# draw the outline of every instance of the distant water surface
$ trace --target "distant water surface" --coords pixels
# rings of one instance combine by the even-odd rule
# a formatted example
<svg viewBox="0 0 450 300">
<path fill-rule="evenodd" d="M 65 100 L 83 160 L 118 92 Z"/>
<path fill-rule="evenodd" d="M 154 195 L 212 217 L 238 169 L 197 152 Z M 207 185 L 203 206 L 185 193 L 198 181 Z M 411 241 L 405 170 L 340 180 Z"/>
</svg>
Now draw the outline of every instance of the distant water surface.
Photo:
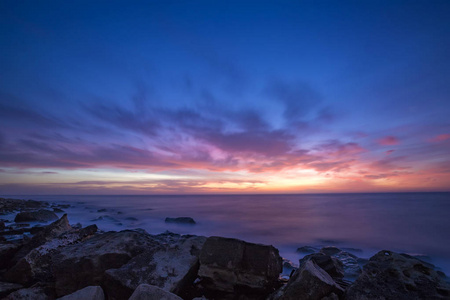
<svg viewBox="0 0 450 300">
<path fill-rule="evenodd" d="M 13 198 L 32 199 L 60 203 L 69 203 L 75 206 L 67 210 L 71 223 L 96 224 L 103 230 L 120 230 L 134 228 L 142 228 L 151 233 L 160 233 L 167 230 L 178 233 L 210 236 L 214 235 L 237 238 L 252 242 L 271 244 L 277 247 L 283 256 L 297 263 L 300 255 L 294 252 L 298 247 L 307 245 L 319 247 L 329 245 L 345 248 L 354 248 L 353 253 L 362 257 L 368 257 L 378 251 L 385 249 L 413 254 L 424 255 L 426 260 L 439 266 L 449 275 L 450 269 L 450 193 L 378 193 L 374 194 L 314 194 L 280 195 L 229 195 L 123 196 L 9 196 Z M 187 216 L 195 219 L 197 225 L 182 225 L 165 223 L 164 218 Z"/>
</svg>

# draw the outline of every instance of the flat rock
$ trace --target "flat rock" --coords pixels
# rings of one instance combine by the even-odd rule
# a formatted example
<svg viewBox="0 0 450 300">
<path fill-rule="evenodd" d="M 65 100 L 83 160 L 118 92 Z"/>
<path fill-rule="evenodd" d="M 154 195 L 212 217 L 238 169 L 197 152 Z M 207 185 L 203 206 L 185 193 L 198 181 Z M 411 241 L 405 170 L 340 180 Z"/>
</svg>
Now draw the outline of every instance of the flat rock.
<svg viewBox="0 0 450 300">
<path fill-rule="evenodd" d="M 200 255 L 200 266 L 198 274 L 201 279 L 201 284 L 206 290 L 217 291 L 240 294 L 250 290 L 254 292 L 270 293 L 278 283 L 278 277 L 282 270 L 282 260 L 277 249 L 271 246 L 249 243 L 236 239 L 217 237 L 211 237 L 206 240 Z"/>
<path fill-rule="evenodd" d="M 60 298 L 57 299 L 59 300 L 104 300 L 105 296 L 103 290 L 100 286 L 89 286 L 70 294 Z"/>
<path fill-rule="evenodd" d="M 196 223 L 193 218 L 189 217 L 179 217 L 173 218 L 167 217 L 165 220 L 166 223 L 170 223 L 187 224 L 196 224 Z"/>
<path fill-rule="evenodd" d="M 332 299 L 333 295 L 342 295 L 344 291 L 333 279 L 330 275 L 317 265 L 313 259 L 307 259 L 294 274 L 286 285 L 281 289 L 273 294 L 269 299 L 274 300 L 320 300 L 324 298 Z"/>
<path fill-rule="evenodd" d="M 31 221 L 44 222 L 56 220 L 58 219 L 58 217 L 53 211 L 42 209 L 36 211 L 25 212 L 21 212 L 17 214 L 14 220 L 16 222 L 27 222 Z"/>
<path fill-rule="evenodd" d="M 343 278 L 344 274 L 343 263 L 341 262 L 337 259 L 328 255 L 322 254 L 324 253 L 315 253 L 306 256 L 300 260 L 300 267 L 306 262 L 310 260 L 312 260 L 322 269 L 329 274 L 332 278 L 337 279 Z"/>
<path fill-rule="evenodd" d="M 130 300 L 182 300 L 182 298 L 181 298 L 176 295 L 166 291 L 158 287 L 146 284 L 140 284 L 136 289 L 132 295 L 129 299 Z"/>
<path fill-rule="evenodd" d="M 53 275 L 55 279 L 55 287 L 57 296 L 63 296 L 74 292 L 87 286 L 96 285 L 101 285 L 105 270 L 119 268 L 131 259 L 157 244 L 150 235 L 142 231 L 125 230 L 118 232 L 108 232 L 94 236 L 78 243 L 64 247 L 52 256 L 53 268 Z"/>
<path fill-rule="evenodd" d="M 149 249 L 132 259 L 120 268 L 107 270 L 105 273 L 105 280 L 106 292 L 110 295 L 110 299 L 127 299 L 140 284 L 148 284 L 160 287 L 164 290 L 184 297 L 193 287 L 193 283 L 196 278 L 199 265 L 198 260 L 199 255 L 206 238 L 199 236 L 182 236 L 168 233 L 170 234 L 160 235 L 154 238 L 159 242 L 154 247 Z"/>
<path fill-rule="evenodd" d="M 406 254 L 400 254 L 384 250 L 375 254 L 363 268 L 363 272 L 351 286 L 346 290 L 346 299 L 351 300 L 398 300 L 421 299 L 450 299 L 450 287 L 448 283 L 444 281 L 443 276 L 434 270 L 432 265 L 426 263 Z"/>
</svg>

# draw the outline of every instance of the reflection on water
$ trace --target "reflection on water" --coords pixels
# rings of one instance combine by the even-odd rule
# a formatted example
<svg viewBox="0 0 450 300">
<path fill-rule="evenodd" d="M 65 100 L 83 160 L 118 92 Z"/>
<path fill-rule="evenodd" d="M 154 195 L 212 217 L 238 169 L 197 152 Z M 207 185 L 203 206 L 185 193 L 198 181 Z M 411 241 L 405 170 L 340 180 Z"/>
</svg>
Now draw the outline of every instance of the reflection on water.
<svg viewBox="0 0 450 300">
<path fill-rule="evenodd" d="M 222 195 L 156 196 L 27 196 L 26 198 L 56 202 L 66 202 L 75 203 L 76 207 L 68 210 L 71 223 L 80 222 L 85 225 L 95 223 L 105 230 L 116 230 L 141 227 L 152 233 L 160 233 L 167 230 L 185 234 L 215 235 L 240 238 L 248 241 L 275 245 L 286 256 L 294 260 L 299 259 L 294 253 L 296 248 L 305 245 L 332 245 L 363 249 L 367 255 L 382 249 L 429 255 L 436 264 L 440 265 L 448 272 L 450 268 L 450 219 L 447 215 L 450 211 L 450 193 L 386 193 L 382 194 L 321 194 L 299 195 Z M 192 216 L 198 224 L 192 226 L 164 223 L 165 217 Z M 107 208 L 106 212 L 97 212 L 103 208 Z"/>
</svg>

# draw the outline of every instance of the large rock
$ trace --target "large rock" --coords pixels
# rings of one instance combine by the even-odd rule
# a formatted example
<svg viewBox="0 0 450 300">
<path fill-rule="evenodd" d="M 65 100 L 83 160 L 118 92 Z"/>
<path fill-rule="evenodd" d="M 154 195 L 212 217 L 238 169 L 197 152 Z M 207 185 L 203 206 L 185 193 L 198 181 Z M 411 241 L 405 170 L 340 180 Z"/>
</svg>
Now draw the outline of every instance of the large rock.
<svg viewBox="0 0 450 300">
<path fill-rule="evenodd" d="M 17 222 L 31 222 L 29 221 L 45 222 L 54 220 L 58 219 L 58 216 L 53 212 L 48 210 L 40 209 L 42 210 L 27 212 L 21 212 L 17 214 L 14 221 Z"/>
<path fill-rule="evenodd" d="M 321 253 L 315 253 L 306 256 L 300 260 L 299 265 L 300 263 L 300 269 L 303 264 L 309 260 L 313 260 L 318 266 L 326 272 L 334 279 L 339 279 L 344 277 L 343 263 L 337 259 L 325 254 Z"/>
<path fill-rule="evenodd" d="M 100 286 L 89 286 L 70 294 L 65 296 L 57 299 L 58 300 L 104 300 L 105 298 L 104 292 Z"/>
<path fill-rule="evenodd" d="M 22 288 L 23 286 L 18 284 L 6 282 L 0 282 L 0 297 L 3 297 L 17 290 Z"/>
<path fill-rule="evenodd" d="M 307 259 L 294 274 L 289 281 L 287 285 L 275 293 L 269 298 L 272 300 L 310 300 L 333 299 L 344 293 L 342 287 L 337 284 L 329 274 L 317 265 L 314 259 Z"/>
<path fill-rule="evenodd" d="M 248 243 L 240 240 L 228 238 L 215 237 L 211 237 L 206 240 L 200 255 L 200 266 L 198 274 L 201 279 L 201 285 L 207 290 L 239 294 L 249 292 L 256 292 L 269 293 L 278 283 L 278 277 L 282 270 L 282 260 L 277 249 L 271 246 Z"/>
<path fill-rule="evenodd" d="M 49 269 L 51 266 L 51 262 L 50 258 L 47 254 L 52 250 L 64 244 L 68 244 L 74 240 L 74 238 L 70 239 L 67 238 L 55 239 L 63 234 L 68 232 L 72 229 L 68 222 L 67 215 L 63 215 L 60 219 L 49 225 L 32 237 L 30 241 L 21 247 L 19 251 L 16 252 L 11 262 L 15 265 L 5 273 L 5 278 L 10 281 L 28 285 L 36 281 L 35 279 L 44 280 L 42 276 L 45 270 Z"/>
<path fill-rule="evenodd" d="M 20 242 L 16 242 L 14 243 L 4 243 L 0 244 L 0 269 L 8 268 L 12 266 L 13 265 L 12 260 L 13 258 L 20 249 L 22 247 L 22 243 Z"/>
<path fill-rule="evenodd" d="M 176 295 L 166 291 L 158 287 L 146 284 L 140 284 L 136 289 L 132 295 L 129 299 L 130 300 L 182 300 L 182 298 L 181 298 Z"/>
<path fill-rule="evenodd" d="M 421 299 L 450 299 L 450 288 L 448 283 L 444 281 L 443 276 L 434 270 L 432 265 L 426 263 L 406 254 L 399 254 L 389 251 L 384 250 L 374 255 L 364 267 L 362 273 L 354 283 L 348 289 L 346 293 L 346 299 L 353 300 L 398 300 Z"/>
<path fill-rule="evenodd" d="M 48 288 L 37 285 L 29 288 L 27 288 L 21 289 L 9 294 L 8 296 L 2 299 L 3 300 L 47 300 L 54 299 L 53 295 L 51 293 Z"/>
<path fill-rule="evenodd" d="M 107 294 L 110 295 L 110 299 L 127 299 L 140 284 L 148 284 L 160 287 L 164 290 L 185 297 L 187 297 L 197 276 L 198 266 L 198 257 L 206 238 L 199 236 L 182 236 L 174 234 L 165 234 L 153 237 L 160 243 L 140 254 L 118 269 L 110 269 L 105 272 L 105 285 Z"/>
<path fill-rule="evenodd" d="M 150 235 L 141 231 L 124 230 L 119 232 L 109 232 L 97 235 L 82 242 L 67 246 L 63 248 L 52 256 L 53 272 L 57 296 L 63 296 L 90 285 L 101 285 L 105 270 L 119 268 L 126 263 L 132 258 L 142 253 L 149 248 L 157 245 Z"/>
<path fill-rule="evenodd" d="M 10 199 L 0 198 L 0 214 L 4 214 L 19 210 L 29 210 L 47 207 L 49 203 L 37 201 L 32 200 L 28 200 Z"/>
</svg>

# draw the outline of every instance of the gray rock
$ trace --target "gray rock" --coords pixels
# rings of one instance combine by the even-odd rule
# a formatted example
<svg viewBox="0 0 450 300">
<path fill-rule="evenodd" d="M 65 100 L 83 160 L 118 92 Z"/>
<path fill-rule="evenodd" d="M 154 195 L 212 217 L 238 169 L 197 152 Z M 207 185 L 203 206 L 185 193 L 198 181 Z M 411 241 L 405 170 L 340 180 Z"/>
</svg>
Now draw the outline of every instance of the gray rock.
<svg viewBox="0 0 450 300">
<path fill-rule="evenodd" d="M 449 283 L 445 282 L 441 275 L 433 269 L 431 265 L 405 254 L 400 254 L 384 250 L 374 255 L 364 267 L 362 273 L 352 285 L 346 290 L 346 299 L 351 300 L 395 300 L 422 299 L 450 299 L 450 288 Z"/>
<path fill-rule="evenodd" d="M 108 232 L 94 236 L 81 242 L 64 247 L 57 252 L 52 256 L 53 270 L 53 274 L 55 281 L 55 287 L 57 296 L 63 296 L 74 292 L 79 289 L 92 285 L 100 285 L 103 279 L 104 272 L 109 269 L 119 268 L 131 259 L 157 244 L 149 234 L 142 232 L 127 230 L 117 232 Z"/>
<path fill-rule="evenodd" d="M 105 298 L 104 292 L 100 286 L 89 286 L 70 294 L 60 298 L 57 299 L 59 300 L 104 300 Z"/>
<path fill-rule="evenodd" d="M 166 223 L 170 223 L 187 224 L 196 224 L 196 223 L 193 218 L 189 217 L 181 217 L 173 218 L 167 217 L 165 220 Z"/>
<path fill-rule="evenodd" d="M 272 300 L 318 300 L 328 297 L 328 299 L 332 299 L 333 295 L 342 295 L 344 291 L 333 279 L 332 277 L 315 263 L 313 259 L 307 259 L 291 278 L 286 286 L 275 293 L 269 298 Z"/>
<path fill-rule="evenodd" d="M 182 298 L 181 298 L 176 295 L 166 291 L 158 287 L 146 284 L 140 284 L 136 289 L 132 295 L 129 299 L 130 300 L 182 300 Z"/>
<path fill-rule="evenodd" d="M 3 297 L 17 290 L 22 288 L 23 286 L 18 284 L 6 282 L 0 282 L 0 297 Z"/>
<path fill-rule="evenodd" d="M 200 266 L 198 274 L 201 279 L 201 285 L 208 290 L 232 293 L 240 293 L 239 289 L 250 290 L 266 293 L 270 293 L 278 283 L 278 277 L 282 270 L 282 260 L 277 249 L 272 246 L 248 243 L 240 240 L 228 238 L 215 237 L 211 237 L 206 240 L 200 255 Z"/>
<path fill-rule="evenodd" d="M 17 222 L 27 222 L 31 221 L 44 222 L 50 221 L 59 219 L 58 218 L 58 216 L 53 212 L 48 210 L 40 209 L 42 210 L 27 212 L 22 212 L 17 214 L 14 221 Z"/>
<path fill-rule="evenodd" d="M 157 236 L 158 243 L 152 248 L 133 258 L 128 263 L 117 269 L 110 269 L 105 272 L 105 283 L 107 295 L 111 295 L 109 299 L 127 299 L 140 284 L 148 284 L 157 286 L 167 291 L 185 297 L 197 276 L 198 266 L 198 257 L 206 238 L 199 236 L 183 236 L 171 234 Z"/>
<path fill-rule="evenodd" d="M 33 287 L 21 289 L 14 292 L 10 294 L 6 297 L 1 300 L 47 300 L 54 299 L 54 298 L 47 295 L 44 287 L 37 286 L 33 286 Z"/>
<path fill-rule="evenodd" d="M 315 253 L 306 256 L 300 260 L 300 269 L 304 263 L 310 260 L 312 260 L 322 269 L 326 272 L 334 279 L 339 279 L 344 277 L 344 275 L 343 264 L 337 259 L 328 255 L 326 255 L 322 253 Z"/>
</svg>

